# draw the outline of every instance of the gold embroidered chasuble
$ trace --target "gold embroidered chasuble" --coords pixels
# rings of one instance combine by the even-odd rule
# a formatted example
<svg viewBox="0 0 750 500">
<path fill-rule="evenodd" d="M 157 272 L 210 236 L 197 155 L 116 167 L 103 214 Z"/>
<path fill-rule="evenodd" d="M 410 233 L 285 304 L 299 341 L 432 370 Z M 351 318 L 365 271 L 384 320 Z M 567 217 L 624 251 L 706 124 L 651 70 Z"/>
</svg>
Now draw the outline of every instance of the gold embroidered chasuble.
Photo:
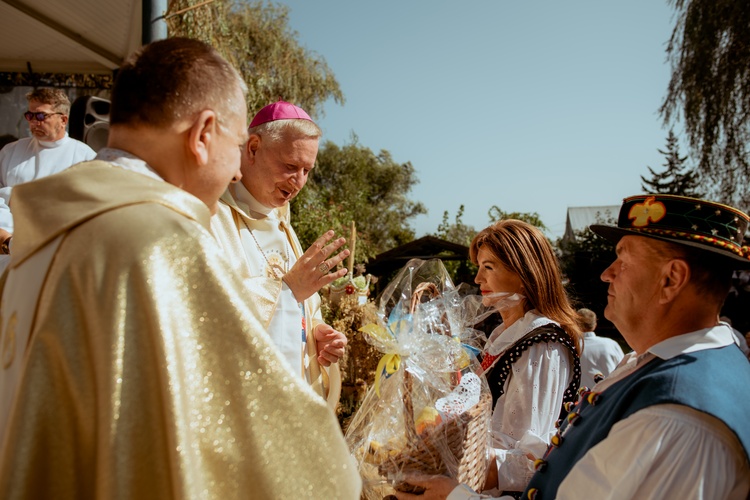
<svg viewBox="0 0 750 500">
<path fill-rule="evenodd" d="M 16 187 L 12 203 L 17 222 L 10 273 L 34 273 L 24 267 L 52 241 L 60 242 L 44 278 L 24 355 L 3 359 L 0 384 L 15 382 L 3 378 L 7 367 L 22 363 L 16 395 L 9 412 L 6 437 L 0 449 L 0 499 L 110 499 L 359 498 L 360 481 L 335 417 L 309 386 L 286 371 L 250 302 L 244 300 L 244 287 L 209 230 L 210 211 L 199 199 L 169 184 L 98 161 L 76 165 L 57 175 Z M 0 347 L 10 339 L 9 317 L 14 311 L 2 310 Z"/>
</svg>

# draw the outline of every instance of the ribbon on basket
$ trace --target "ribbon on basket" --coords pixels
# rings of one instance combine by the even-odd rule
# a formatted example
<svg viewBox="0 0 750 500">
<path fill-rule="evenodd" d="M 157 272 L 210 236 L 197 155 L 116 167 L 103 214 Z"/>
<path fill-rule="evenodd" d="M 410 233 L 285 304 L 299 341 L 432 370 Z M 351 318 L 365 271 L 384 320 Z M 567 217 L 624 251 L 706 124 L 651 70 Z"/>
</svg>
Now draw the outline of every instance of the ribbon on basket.
<svg viewBox="0 0 750 500">
<path fill-rule="evenodd" d="M 374 385 L 377 396 L 380 396 L 381 375 L 385 374 L 386 378 L 398 371 L 402 358 L 399 341 L 399 335 L 404 332 L 408 332 L 412 327 L 412 318 L 410 314 L 403 315 L 395 311 L 389 319 L 386 327 L 376 323 L 372 323 L 365 325 L 358 330 L 370 336 L 371 340 L 377 345 L 383 346 L 385 351 L 376 368 Z"/>
<path fill-rule="evenodd" d="M 387 326 L 373 322 L 358 329 L 369 336 L 372 343 L 379 346 L 384 353 L 376 368 L 374 386 L 376 394 L 380 397 L 380 388 L 383 375 L 387 379 L 399 369 L 402 359 L 410 353 L 420 355 L 425 349 L 424 342 L 419 342 L 417 338 L 410 337 L 415 327 L 413 313 L 419 303 L 423 293 L 427 292 L 431 298 L 440 297 L 440 292 L 433 283 L 424 283 L 418 286 L 411 301 L 410 310 L 406 313 L 396 307 L 388 317 Z M 460 382 L 460 371 L 469 365 L 473 356 L 478 355 L 479 350 L 474 347 L 462 342 L 460 336 L 451 334 L 448 328 L 446 338 L 460 346 L 458 350 L 451 349 L 456 367 L 457 382 Z M 440 351 L 445 354 L 444 349 Z"/>
<path fill-rule="evenodd" d="M 396 372 L 399 368 L 401 361 L 400 354 L 385 354 L 381 359 L 376 369 L 375 380 L 375 390 L 377 395 L 380 396 L 380 384 L 381 376 L 385 371 L 386 375 L 386 378 Z"/>
</svg>

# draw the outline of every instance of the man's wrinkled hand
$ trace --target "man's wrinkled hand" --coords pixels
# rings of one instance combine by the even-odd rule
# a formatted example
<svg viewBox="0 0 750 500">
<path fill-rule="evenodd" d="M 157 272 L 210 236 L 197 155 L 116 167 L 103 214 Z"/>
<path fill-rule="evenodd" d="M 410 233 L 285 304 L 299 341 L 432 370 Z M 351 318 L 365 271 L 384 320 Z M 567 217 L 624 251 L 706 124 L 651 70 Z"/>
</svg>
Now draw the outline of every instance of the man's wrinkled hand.
<svg viewBox="0 0 750 500">
<path fill-rule="evenodd" d="M 301 302 L 307 299 L 326 285 L 346 275 L 348 269 L 344 268 L 331 273 L 336 266 L 350 255 L 350 251 L 346 249 L 332 256 L 331 255 L 347 242 L 344 237 L 330 241 L 335 235 L 334 230 L 329 230 L 316 240 L 304 253 L 284 276 L 283 280 L 292 291 L 297 301 Z"/>
<path fill-rule="evenodd" d="M 347 338 L 343 333 L 336 330 L 329 325 L 325 324 L 319 324 L 314 331 L 314 337 L 316 342 L 318 363 L 323 366 L 330 366 L 330 364 L 335 363 L 344 355 L 347 342 Z"/>
</svg>

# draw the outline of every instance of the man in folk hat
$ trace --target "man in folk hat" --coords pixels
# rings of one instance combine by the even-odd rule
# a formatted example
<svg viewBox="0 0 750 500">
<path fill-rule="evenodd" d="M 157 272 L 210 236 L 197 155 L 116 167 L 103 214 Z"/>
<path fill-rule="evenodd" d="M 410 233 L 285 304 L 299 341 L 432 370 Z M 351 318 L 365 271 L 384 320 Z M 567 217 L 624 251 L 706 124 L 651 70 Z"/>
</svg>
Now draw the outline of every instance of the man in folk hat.
<svg viewBox="0 0 750 500">
<path fill-rule="evenodd" d="M 609 285 L 605 316 L 614 323 L 633 350 L 609 376 L 584 393 L 562 424 L 547 453 L 536 461 L 537 470 L 522 498 L 551 499 L 586 498 L 669 498 L 746 499 L 750 490 L 750 426 L 747 421 L 750 415 L 750 365 L 737 345 L 728 326 L 717 321 L 735 269 L 750 268 L 749 251 L 742 241 L 748 226 L 748 216 L 733 208 L 712 202 L 676 196 L 634 196 L 624 200 L 617 226 L 592 225 L 591 230 L 617 244 L 617 259 L 601 276 Z M 451 499 L 467 498 L 471 493 L 444 478 L 424 482 L 430 489 L 423 499 L 438 498 L 449 493 Z"/>
<path fill-rule="evenodd" d="M 336 364 L 327 372 L 319 367 L 337 362 L 344 352 L 347 337 L 322 321 L 318 289 L 347 274 L 347 269 L 335 270 L 336 266 L 349 255 L 349 250 L 334 254 L 345 242 L 344 238 L 334 239 L 334 231 L 327 231 L 304 253 L 290 222 L 290 202 L 304 186 L 315 163 L 321 131 L 304 110 L 290 103 L 279 101 L 262 108 L 250 123 L 248 140 L 243 147 L 241 162 L 242 181 L 231 186 L 222 198 L 219 213 L 211 221 L 214 232 L 234 261 L 237 273 L 243 275 L 250 288 L 251 299 L 257 304 L 261 322 L 266 326 L 279 352 L 288 363 L 293 373 L 305 379 L 334 406 L 339 399 L 340 377 Z"/>
</svg>

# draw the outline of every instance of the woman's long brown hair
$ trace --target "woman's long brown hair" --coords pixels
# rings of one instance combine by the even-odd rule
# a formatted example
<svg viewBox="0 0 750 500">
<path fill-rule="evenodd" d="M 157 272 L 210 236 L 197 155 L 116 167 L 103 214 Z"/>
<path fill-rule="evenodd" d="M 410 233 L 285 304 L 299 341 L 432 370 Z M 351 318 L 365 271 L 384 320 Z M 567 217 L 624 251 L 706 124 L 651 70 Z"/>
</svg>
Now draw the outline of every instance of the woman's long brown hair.
<svg viewBox="0 0 750 500">
<path fill-rule="evenodd" d="M 477 264 L 477 255 L 480 248 L 484 248 L 496 256 L 505 267 L 515 273 L 521 280 L 524 294 L 531 308 L 535 309 L 542 315 L 558 322 L 573 340 L 580 355 L 582 347 L 582 332 L 578 313 L 574 309 L 562 284 L 562 275 L 557 258 L 549 242 L 539 229 L 523 221 L 508 218 L 495 223 L 478 233 L 473 240 L 470 247 L 470 257 L 473 263 Z"/>
</svg>

